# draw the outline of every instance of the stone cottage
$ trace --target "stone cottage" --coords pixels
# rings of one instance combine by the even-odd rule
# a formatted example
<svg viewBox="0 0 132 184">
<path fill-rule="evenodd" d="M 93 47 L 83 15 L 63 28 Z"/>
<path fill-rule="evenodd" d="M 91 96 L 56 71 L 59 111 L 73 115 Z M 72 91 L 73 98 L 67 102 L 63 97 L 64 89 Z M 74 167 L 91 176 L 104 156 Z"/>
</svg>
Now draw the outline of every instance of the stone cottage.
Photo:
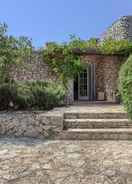
<svg viewBox="0 0 132 184">
<path fill-rule="evenodd" d="M 69 83 L 69 89 L 68 96 L 67 98 L 69 103 L 74 103 L 74 101 L 101 101 L 116 102 L 117 91 L 118 81 L 118 74 L 120 66 L 123 61 L 123 57 L 120 55 L 103 55 L 95 50 L 93 50 L 89 49 L 82 53 L 80 52 L 75 53 L 81 55 L 81 60 L 87 64 L 85 69 L 76 77 L 75 78 L 70 80 Z M 34 59 L 29 61 L 29 69 L 25 69 L 21 71 L 13 71 L 13 77 L 18 80 L 56 80 L 56 78 L 46 63 L 42 59 L 37 53 L 34 58 Z M 111 37 L 114 39 L 127 39 L 132 40 L 132 16 L 123 16 L 116 21 L 108 28 L 106 32 L 103 33 L 100 39 L 101 40 Z"/>
</svg>

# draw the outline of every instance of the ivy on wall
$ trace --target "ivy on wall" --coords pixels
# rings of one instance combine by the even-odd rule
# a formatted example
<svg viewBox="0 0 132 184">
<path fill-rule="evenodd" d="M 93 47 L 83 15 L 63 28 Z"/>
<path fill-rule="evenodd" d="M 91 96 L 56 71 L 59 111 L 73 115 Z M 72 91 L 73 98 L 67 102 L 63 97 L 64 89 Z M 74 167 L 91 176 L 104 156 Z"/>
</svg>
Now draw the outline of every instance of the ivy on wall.
<svg viewBox="0 0 132 184">
<path fill-rule="evenodd" d="M 67 88 L 67 84 L 70 78 L 71 78 L 78 73 L 79 73 L 83 66 L 82 67 L 80 56 L 74 53 L 73 50 L 74 48 L 78 48 L 77 47 L 82 49 L 86 47 L 86 43 L 78 38 L 71 37 L 71 39 L 69 43 L 58 44 L 56 43 L 50 43 L 44 48 L 43 53 L 44 60 L 48 63 L 51 68 L 62 82 L 65 88 Z"/>
<path fill-rule="evenodd" d="M 94 38 L 87 40 L 82 40 L 79 38 L 73 35 L 70 36 L 70 41 L 66 43 L 61 43 L 51 42 L 46 45 L 43 49 L 43 53 L 44 61 L 46 61 L 53 71 L 63 83 L 63 84 L 67 89 L 68 80 L 79 73 L 82 70 L 83 66 L 81 63 L 81 60 L 80 55 L 76 54 L 75 50 L 79 49 L 82 53 L 87 51 L 86 50 L 89 48 L 95 49 L 97 53 L 104 54 L 104 55 L 109 54 L 109 55 L 118 54 L 123 54 L 124 56 L 128 56 L 132 51 L 132 42 L 131 42 L 127 40 L 114 40 L 110 38 L 106 40 L 100 41 L 99 41 L 95 38 Z"/>
</svg>

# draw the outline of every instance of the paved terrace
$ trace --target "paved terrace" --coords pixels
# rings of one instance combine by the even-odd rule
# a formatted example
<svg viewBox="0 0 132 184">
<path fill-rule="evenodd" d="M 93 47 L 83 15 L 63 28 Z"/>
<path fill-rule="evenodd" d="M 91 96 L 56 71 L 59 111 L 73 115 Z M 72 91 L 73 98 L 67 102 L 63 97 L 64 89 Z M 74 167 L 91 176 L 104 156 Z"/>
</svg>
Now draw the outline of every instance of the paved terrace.
<svg viewBox="0 0 132 184">
<path fill-rule="evenodd" d="M 99 102 L 93 103 L 81 102 L 77 102 L 73 105 L 71 105 L 66 107 L 56 108 L 51 111 L 47 112 L 49 113 L 53 113 L 58 114 L 56 113 L 71 112 L 81 112 L 96 113 L 123 113 L 125 112 L 123 106 L 121 105 L 110 103 L 103 103 Z"/>
<path fill-rule="evenodd" d="M 27 138 L 19 139 L 9 139 L 5 138 L 0 140 L 0 184 L 132 184 L 132 141 L 49 141 L 45 142 L 35 139 L 25 139 Z"/>
<path fill-rule="evenodd" d="M 60 141 L 43 141 L 38 139 L 28 138 L 0 138 L 0 184 L 132 184 L 132 141 Z M 97 104 L 78 104 L 72 106 L 60 108 L 56 108 L 48 113 L 61 113 L 65 111 L 71 111 L 78 112 L 82 111 L 94 113 L 99 112 L 124 112 L 123 107 L 119 105 Z"/>
</svg>

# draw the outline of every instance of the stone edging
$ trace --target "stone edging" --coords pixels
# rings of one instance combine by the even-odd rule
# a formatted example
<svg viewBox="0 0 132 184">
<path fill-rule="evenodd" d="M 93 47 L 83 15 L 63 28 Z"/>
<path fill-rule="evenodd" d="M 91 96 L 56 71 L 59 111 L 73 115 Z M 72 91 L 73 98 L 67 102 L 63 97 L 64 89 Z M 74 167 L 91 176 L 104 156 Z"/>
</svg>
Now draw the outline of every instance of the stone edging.
<svg viewBox="0 0 132 184">
<path fill-rule="evenodd" d="M 46 113 L 47 112 L 37 111 L 33 112 L 33 111 L 12 111 L 8 112 L 0 112 L 0 136 L 22 137 L 42 138 L 43 139 L 55 139 L 55 135 L 56 137 L 60 132 L 62 130 L 63 116 L 62 114 Z"/>
</svg>

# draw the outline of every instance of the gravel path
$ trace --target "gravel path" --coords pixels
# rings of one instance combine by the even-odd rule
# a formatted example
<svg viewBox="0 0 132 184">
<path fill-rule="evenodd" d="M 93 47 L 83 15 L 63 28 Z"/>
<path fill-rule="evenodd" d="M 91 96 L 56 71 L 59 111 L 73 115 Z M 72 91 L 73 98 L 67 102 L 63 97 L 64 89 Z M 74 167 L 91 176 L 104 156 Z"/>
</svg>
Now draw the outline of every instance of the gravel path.
<svg viewBox="0 0 132 184">
<path fill-rule="evenodd" d="M 21 139 L 5 138 L 1 138 L 0 143 L 0 184 L 132 184 L 132 142 L 126 141 L 73 141 L 50 141 L 44 142 L 40 140 L 30 139 L 25 138 Z"/>
</svg>

